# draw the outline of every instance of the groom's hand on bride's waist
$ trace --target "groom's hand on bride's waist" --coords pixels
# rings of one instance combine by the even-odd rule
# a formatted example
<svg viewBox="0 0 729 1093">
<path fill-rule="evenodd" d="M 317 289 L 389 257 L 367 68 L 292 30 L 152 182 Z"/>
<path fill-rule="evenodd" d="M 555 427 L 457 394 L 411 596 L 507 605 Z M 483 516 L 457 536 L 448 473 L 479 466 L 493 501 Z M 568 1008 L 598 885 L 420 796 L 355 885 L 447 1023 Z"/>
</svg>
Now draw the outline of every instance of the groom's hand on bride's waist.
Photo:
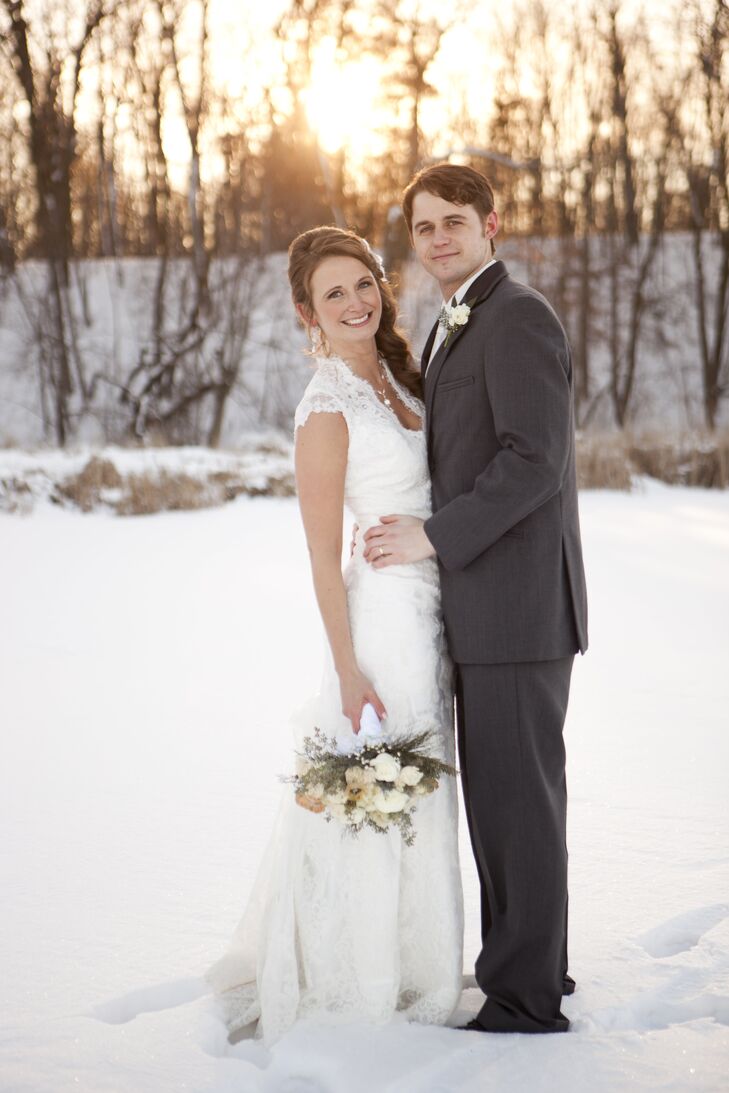
<svg viewBox="0 0 729 1093">
<path fill-rule="evenodd" d="M 364 536 L 365 544 L 364 559 L 377 569 L 400 564 L 413 563 L 435 555 L 435 551 L 424 530 L 424 521 L 416 517 L 403 515 L 387 515 L 380 518 L 381 523 L 368 529 Z"/>
</svg>

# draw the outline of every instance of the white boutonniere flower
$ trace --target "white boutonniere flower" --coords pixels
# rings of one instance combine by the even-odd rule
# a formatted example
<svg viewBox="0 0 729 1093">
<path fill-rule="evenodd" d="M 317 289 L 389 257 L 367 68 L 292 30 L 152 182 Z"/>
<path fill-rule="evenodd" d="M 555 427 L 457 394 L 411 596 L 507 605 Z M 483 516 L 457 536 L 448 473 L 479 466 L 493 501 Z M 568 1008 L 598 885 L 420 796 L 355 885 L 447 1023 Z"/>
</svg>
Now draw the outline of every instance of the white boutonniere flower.
<svg viewBox="0 0 729 1093">
<path fill-rule="evenodd" d="M 444 339 L 444 345 L 447 346 L 450 339 L 457 331 L 467 324 L 471 311 L 472 300 L 470 303 L 466 302 L 454 305 L 443 304 L 441 310 L 439 317 L 439 325 L 445 329 L 446 335 Z"/>
</svg>

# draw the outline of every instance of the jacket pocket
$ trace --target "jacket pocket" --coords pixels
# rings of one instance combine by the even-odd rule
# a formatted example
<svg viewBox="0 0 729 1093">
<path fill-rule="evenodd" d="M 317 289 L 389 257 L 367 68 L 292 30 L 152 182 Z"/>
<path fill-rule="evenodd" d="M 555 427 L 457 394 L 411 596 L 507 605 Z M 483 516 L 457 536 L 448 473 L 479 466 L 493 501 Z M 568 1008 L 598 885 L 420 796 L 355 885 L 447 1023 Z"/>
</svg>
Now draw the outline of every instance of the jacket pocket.
<svg viewBox="0 0 729 1093">
<path fill-rule="evenodd" d="M 469 375 L 447 382 L 441 382 L 436 385 L 436 391 L 441 392 L 474 384 L 475 380 L 473 376 Z"/>
</svg>

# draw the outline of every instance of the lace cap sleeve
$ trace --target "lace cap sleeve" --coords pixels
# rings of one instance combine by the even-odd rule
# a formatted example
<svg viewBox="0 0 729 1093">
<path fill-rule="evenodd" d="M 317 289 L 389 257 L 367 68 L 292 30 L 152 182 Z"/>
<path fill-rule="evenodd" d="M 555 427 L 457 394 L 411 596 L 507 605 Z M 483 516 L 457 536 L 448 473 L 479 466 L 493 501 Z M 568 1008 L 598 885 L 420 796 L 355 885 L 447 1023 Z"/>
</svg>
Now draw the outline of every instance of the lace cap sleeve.
<svg viewBox="0 0 729 1093">
<path fill-rule="evenodd" d="M 309 388 L 305 393 L 302 399 L 296 408 L 294 420 L 294 431 L 305 424 L 311 413 L 342 413 L 349 428 L 349 418 L 348 409 L 340 392 L 318 388 Z"/>
</svg>

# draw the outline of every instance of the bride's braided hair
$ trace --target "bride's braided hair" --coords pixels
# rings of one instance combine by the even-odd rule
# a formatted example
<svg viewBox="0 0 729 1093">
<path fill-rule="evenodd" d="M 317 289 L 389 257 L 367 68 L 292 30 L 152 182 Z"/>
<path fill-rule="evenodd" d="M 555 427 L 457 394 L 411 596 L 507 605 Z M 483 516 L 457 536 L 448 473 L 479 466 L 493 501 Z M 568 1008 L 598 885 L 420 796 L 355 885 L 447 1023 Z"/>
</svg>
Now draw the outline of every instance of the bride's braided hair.
<svg viewBox="0 0 729 1093">
<path fill-rule="evenodd" d="M 336 256 L 352 257 L 362 262 L 370 271 L 377 283 L 382 303 L 382 315 L 375 339 L 378 350 L 382 353 L 396 379 L 415 396 L 423 399 L 421 376 L 415 365 L 407 339 L 397 327 L 397 304 L 391 287 L 385 276 L 383 265 L 366 241 L 353 232 L 332 226 L 322 226 L 303 232 L 294 239 L 289 248 L 288 275 L 294 304 L 301 305 L 307 314 L 314 314 L 310 286 L 314 271 L 325 258 Z"/>
</svg>

